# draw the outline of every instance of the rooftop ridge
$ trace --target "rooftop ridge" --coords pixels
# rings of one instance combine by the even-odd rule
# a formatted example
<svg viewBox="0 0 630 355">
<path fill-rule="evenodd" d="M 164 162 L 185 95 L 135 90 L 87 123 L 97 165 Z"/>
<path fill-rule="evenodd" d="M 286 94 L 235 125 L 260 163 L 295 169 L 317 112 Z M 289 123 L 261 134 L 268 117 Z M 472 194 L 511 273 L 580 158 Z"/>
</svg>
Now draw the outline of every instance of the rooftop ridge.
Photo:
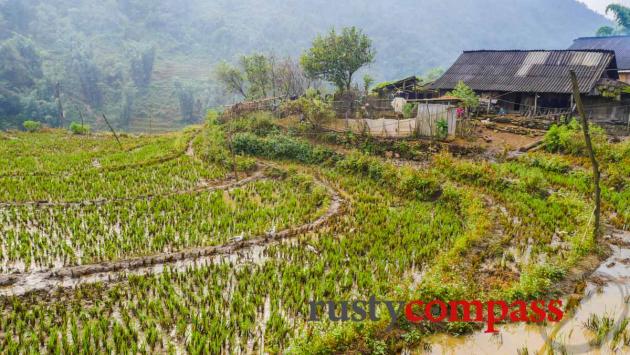
<svg viewBox="0 0 630 355">
<path fill-rule="evenodd" d="M 525 50 L 521 49 L 505 50 L 492 50 L 482 49 L 480 50 L 466 50 L 462 52 L 465 53 L 516 53 L 539 52 L 556 52 L 560 53 L 571 52 L 591 52 L 604 53 L 615 54 L 615 50 L 605 49 L 543 49 Z"/>
</svg>

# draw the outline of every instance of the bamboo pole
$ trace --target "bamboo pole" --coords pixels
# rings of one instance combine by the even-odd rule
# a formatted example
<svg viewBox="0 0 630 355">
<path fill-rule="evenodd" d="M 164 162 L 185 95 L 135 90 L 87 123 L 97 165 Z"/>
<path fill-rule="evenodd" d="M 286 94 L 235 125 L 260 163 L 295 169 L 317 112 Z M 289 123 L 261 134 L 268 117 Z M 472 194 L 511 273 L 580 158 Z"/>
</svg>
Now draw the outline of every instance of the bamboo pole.
<svg viewBox="0 0 630 355">
<path fill-rule="evenodd" d="M 58 127 L 62 127 L 64 123 L 65 118 L 62 104 L 61 99 L 61 87 L 60 82 L 57 82 L 55 88 L 55 96 L 57 101 L 58 119 L 57 125 Z"/>
<path fill-rule="evenodd" d="M 113 128 L 110 124 L 105 114 L 103 113 L 102 115 L 107 125 L 113 134 L 121 149 L 123 149 L 123 148 L 118 136 Z"/>
</svg>

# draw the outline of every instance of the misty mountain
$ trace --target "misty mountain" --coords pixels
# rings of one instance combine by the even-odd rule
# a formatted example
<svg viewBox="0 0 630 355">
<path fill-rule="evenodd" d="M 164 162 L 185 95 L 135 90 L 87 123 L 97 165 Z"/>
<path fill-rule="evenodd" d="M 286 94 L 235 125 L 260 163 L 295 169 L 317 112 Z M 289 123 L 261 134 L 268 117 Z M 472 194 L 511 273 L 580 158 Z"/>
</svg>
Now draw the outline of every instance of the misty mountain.
<svg viewBox="0 0 630 355">
<path fill-rule="evenodd" d="M 179 105 L 193 105 L 198 117 L 204 109 L 231 101 L 212 79 L 212 68 L 220 60 L 235 61 L 239 55 L 260 52 L 297 56 L 307 47 L 315 36 L 333 27 L 354 26 L 362 28 L 373 40 L 377 52 L 376 61 L 367 71 L 378 80 L 388 80 L 421 73 L 435 67 L 447 67 L 465 49 L 567 48 L 575 37 L 590 35 L 609 21 L 574 0 L 397 0 L 393 1 L 353 0 L 342 1 L 320 0 L 302 1 L 284 0 L 0 0 L 0 127 L 29 118 L 54 123 L 56 119 L 55 86 L 59 81 L 67 121 L 74 119 L 80 109 L 95 125 L 97 113 L 106 112 L 121 128 L 144 129 L 150 116 L 158 127 L 181 122 Z"/>
</svg>

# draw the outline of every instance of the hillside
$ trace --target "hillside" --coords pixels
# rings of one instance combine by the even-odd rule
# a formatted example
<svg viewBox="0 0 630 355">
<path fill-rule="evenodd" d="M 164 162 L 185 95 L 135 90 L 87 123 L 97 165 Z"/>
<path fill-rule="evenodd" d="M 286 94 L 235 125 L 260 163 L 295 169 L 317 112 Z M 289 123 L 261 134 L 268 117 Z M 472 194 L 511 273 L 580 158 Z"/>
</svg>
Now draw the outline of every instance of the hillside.
<svg viewBox="0 0 630 355">
<path fill-rule="evenodd" d="M 332 132 L 324 135 L 295 119 L 283 121 L 283 127 L 269 112 L 259 112 L 222 123 L 215 119 L 180 132 L 149 136 L 123 135 L 119 141 L 110 134 L 75 135 L 57 128 L 33 132 L 0 132 L 0 319 L 0 349 L 9 354 L 452 354 L 456 355 L 566 353 L 630 353 L 625 291 L 630 285 L 630 141 L 613 143 L 596 124 L 591 127 L 602 174 L 602 236 L 593 237 L 590 161 L 585 155 L 581 127 L 575 123 L 548 131 L 543 149 L 503 159 L 522 137 L 511 133 L 500 154 L 479 149 L 484 133 L 466 137 L 469 149 L 456 143 L 424 140 L 384 141 L 369 136 Z M 560 351 L 541 352 L 550 339 L 562 339 Z M 560 309 L 546 306 L 567 299 L 575 300 Z M 431 314 L 433 304 L 445 311 Z"/>
<path fill-rule="evenodd" d="M 377 52 L 376 63 L 367 70 L 378 80 L 388 80 L 425 71 L 438 66 L 446 67 L 465 49 L 496 48 L 566 48 L 574 37 L 590 35 L 607 20 L 574 0 L 477 0 L 459 1 L 399 0 L 392 2 L 315 0 L 311 1 L 247 0 L 236 1 L 164 0 L 158 2 L 145 0 L 1 0 L 0 8 L 0 128 L 18 124 L 22 119 L 33 118 L 52 124 L 56 122 L 55 83 L 60 81 L 67 122 L 78 119 L 79 109 L 87 116 L 87 120 L 99 127 L 98 113 L 104 112 L 123 129 L 142 131 L 151 127 L 174 128 L 181 124 L 179 102 L 189 102 L 198 117 L 207 108 L 231 101 L 212 80 L 212 67 L 220 60 L 233 60 L 239 55 L 259 51 L 296 56 L 309 45 L 314 36 L 333 27 L 353 25 L 360 27 L 373 38 Z"/>
</svg>

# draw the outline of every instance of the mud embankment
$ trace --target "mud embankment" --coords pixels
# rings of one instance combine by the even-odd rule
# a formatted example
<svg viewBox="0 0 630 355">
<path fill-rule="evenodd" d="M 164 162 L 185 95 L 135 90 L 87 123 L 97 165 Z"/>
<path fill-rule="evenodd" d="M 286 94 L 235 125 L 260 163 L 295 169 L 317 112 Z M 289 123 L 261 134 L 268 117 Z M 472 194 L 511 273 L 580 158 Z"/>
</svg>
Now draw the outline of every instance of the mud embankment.
<svg viewBox="0 0 630 355">
<path fill-rule="evenodd" d="M 0 276 L 0 295 L 22 295 L 32 292 L 50 290 L 60 287 L 74 287 L 80 284 L 103 281 L 113 281 L 125 277 L 130 274 L 149 274 L 160 273 L 167 267 L 182 269 L 224 260 L 229 260 L 235 263 L 242 261 L 249 262 L 261 260 L 266 248 L 283 240 L 316 230 L 328 224 L 332 217 L 341 213 L 344 204 L 344 200 L 337 190 L 320 180 L 316 180 L 316 183 L 326 188 L 330 197 L 330 204 L 325 213 L 314 221 L 303 225 L 276 232 L 271 232 L 249 239 L 235 238 L 225 245 L 194 248 L 176 252 L 165 253 L 111 262 L 60 268 L 47 271 L 42 271 L 27 273 L 19 273 Z M 246 183 L 241 180 L 240 184 Z"/>
</svg>

